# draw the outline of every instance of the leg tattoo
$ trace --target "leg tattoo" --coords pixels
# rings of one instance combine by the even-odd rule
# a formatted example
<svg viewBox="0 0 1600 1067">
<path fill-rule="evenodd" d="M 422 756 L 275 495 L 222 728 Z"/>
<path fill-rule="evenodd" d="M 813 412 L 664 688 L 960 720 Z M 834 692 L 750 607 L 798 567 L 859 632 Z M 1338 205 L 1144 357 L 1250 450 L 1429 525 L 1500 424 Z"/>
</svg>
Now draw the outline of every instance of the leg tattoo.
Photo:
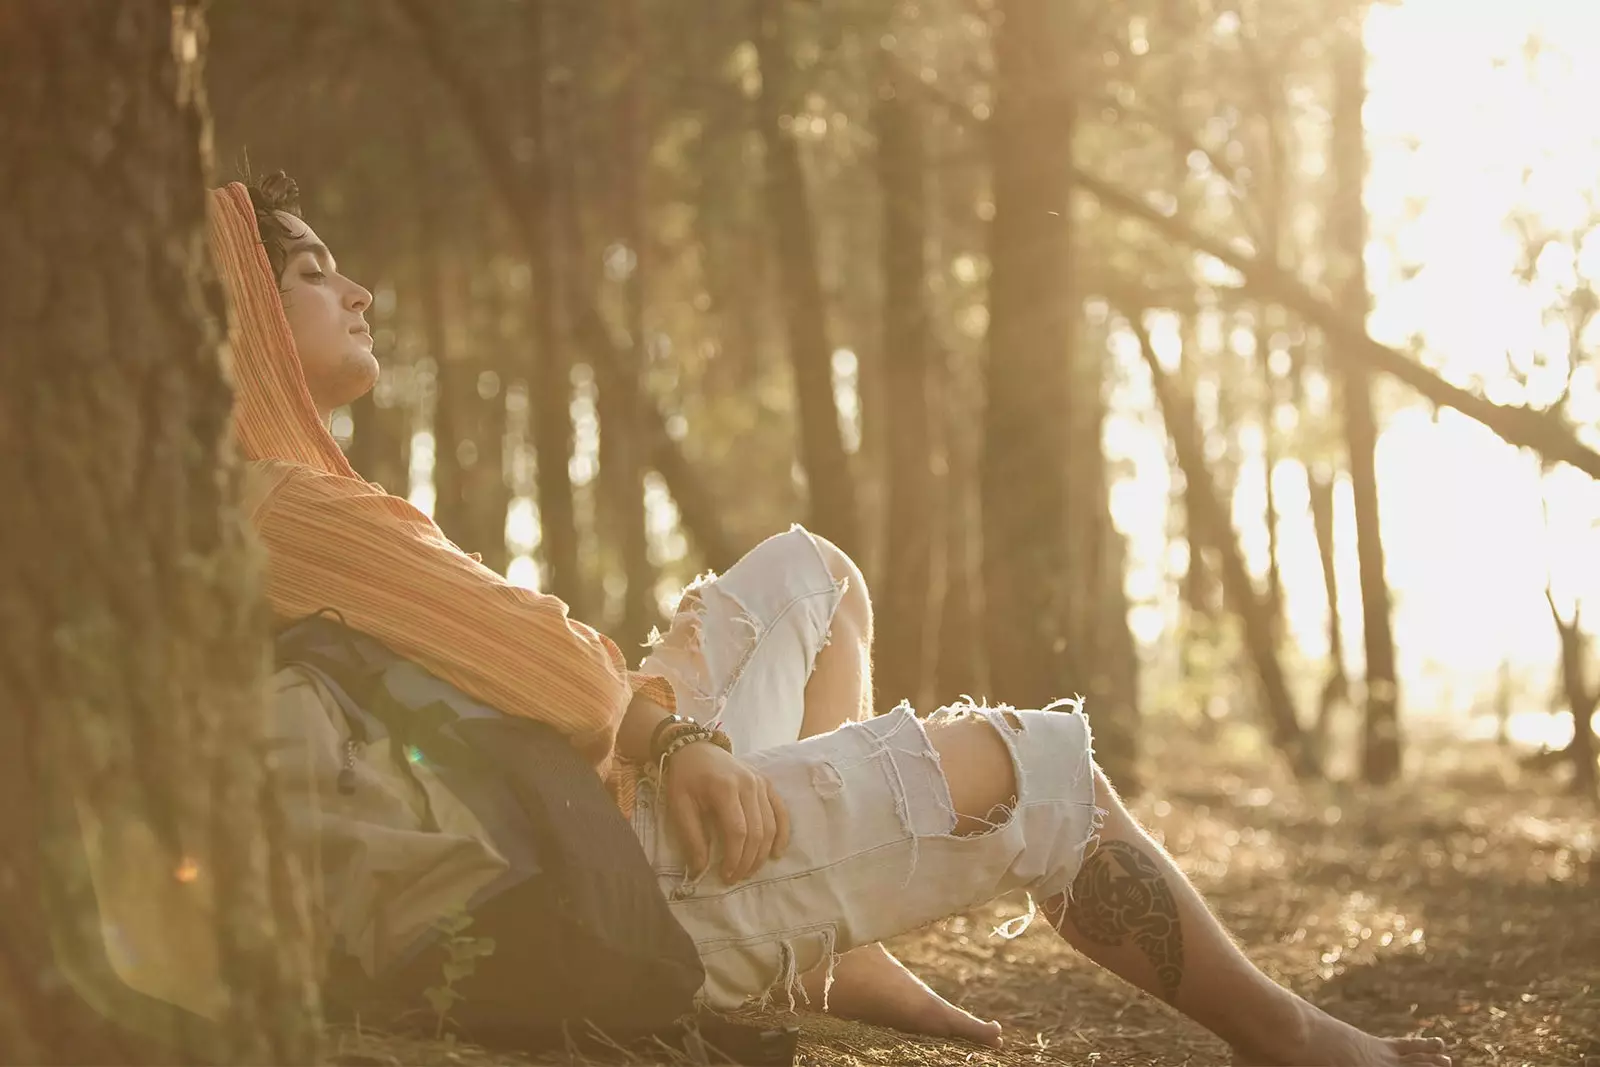
<svg viewBox="0 0 1600 1067">
<path fill-rule="evenodd" d="M 1174 1003 L 1183 972 L 1183 936 L 1176 899 L 1157 866 L 1146 854 L 1125 841 L 1102 842 L 1086 861 L 1074 882 L 1068 915 L 1087 941 L 1116 948 L 1129 937 L 1153 964 L 1164 1000 Z"/>
</svg>

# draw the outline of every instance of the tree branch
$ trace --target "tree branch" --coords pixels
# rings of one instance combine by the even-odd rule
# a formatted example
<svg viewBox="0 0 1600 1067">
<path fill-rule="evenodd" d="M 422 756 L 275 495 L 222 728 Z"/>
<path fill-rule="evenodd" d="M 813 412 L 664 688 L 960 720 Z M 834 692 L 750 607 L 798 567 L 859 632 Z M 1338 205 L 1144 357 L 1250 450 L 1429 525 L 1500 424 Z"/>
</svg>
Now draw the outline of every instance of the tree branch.
<svg viewBox="0 0 1600 1067">
<path fill-rule="evenodd" d="M 1108 208 L 1145 222 L 1169 237 L 1217 259 L 1242 274 L 1246 289 L 1292 310 L 1323 330 L 1337 344 L 1333 347 L 1346 357 L 1357 359 L 1373 370 L 1394 376 L 1437 405 L 1451 407 L 1486 426 L 1510 444 L 1530 448 L 1551 460 L 1565 462 L 1600 479 L 1600 455 L 1583 444 L 1559 416 L 1543 410 L 1497 404 L 1445 381 L 1442 377 L 1396 350 L 1373 340 L 1366 331 L 1284 272 L 1195 229 L 1183 220 L 1165 214 L 1141 199 L 1077 167 L 1074 182 Z"/>
<path fill-rule="evenodd" d="M 1447 382 L 1437 373 L 1395 349 L 1373 340 L 1362 324 L 1354 323 L 1286 272 L 1201 231 L 1182 220 L 1076 165 L 1073 169 L 1073 184 L 1092 195 L 1104 208 L 1141 220 L 1171 239 L 1210 255 L 1243 275 L 1245 288 L 1259 297 L 1282 305 L 1325 331 L 1342 358 L 1356 358 L 1371 370 L 1394 376 L 1436 405 L 1452 408 L 1482 424 L 1510 444 L 1531 449 L 1550 460 L 1568 463 L 1595 478 L 1600 478 L 1600 454 L 1582 443 L 1560 417 L 1553 411 L 1499 404 Z M 914 79 L 913 83 L 947 118 L 981 136 L 989 135 L 989 123 L 936 87 Z"/>
</svg>

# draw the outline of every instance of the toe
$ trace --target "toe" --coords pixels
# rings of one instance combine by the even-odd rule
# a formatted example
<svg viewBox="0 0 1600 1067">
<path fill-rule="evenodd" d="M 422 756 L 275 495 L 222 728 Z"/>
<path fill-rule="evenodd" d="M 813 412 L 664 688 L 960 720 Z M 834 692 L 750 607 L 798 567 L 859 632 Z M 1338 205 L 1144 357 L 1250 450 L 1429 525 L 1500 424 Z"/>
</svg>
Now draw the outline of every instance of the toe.
<svg viewBox="0 0 1600 1067">
<path fill-rule="evenodd" d="M 1445 1050 L 1445 1043 L 1441 1038 L 1435 1037 L 1427 1038 L 1410 1038 L 1394 1040 L 1393 1045 L 1400 1054 L 1421 1053 L 1442 1054 Z"/>
</svg>

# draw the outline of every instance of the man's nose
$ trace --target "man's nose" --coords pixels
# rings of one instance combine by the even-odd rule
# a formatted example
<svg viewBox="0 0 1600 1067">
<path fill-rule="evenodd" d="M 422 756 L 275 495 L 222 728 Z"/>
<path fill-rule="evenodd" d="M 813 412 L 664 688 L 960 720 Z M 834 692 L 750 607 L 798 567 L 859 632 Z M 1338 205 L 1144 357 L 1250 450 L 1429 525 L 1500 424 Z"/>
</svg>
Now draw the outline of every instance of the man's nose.
<svg viewBox="0 0 1600 1067">
<path fill-rule="evenodd" d="M 372 294 L 362 286 L 352 282 L 346 297 L 347 304 L 352 310 L 363 311 L 372 305 L 373 298 Z"/>
</svg>

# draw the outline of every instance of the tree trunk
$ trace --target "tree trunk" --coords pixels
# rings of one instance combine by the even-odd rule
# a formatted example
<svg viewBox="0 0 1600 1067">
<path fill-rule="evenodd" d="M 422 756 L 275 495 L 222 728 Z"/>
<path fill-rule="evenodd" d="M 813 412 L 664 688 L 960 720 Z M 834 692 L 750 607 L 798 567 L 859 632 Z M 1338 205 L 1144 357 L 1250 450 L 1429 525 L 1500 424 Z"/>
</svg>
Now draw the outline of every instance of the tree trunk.
<svg viewBox="0 0 1600 1067">
<path fill-rule="evenodd" d="M 1075 593 L 1069 606 L 1068 655 L 1080 692 L 1095 710 L 1096 759 L 1124 795 L 1136 795 L 1140 788 L 1138 768 L 1140 713 L 1138 702 L 1138 657 L 1129 622 L 1129 605 L 1125 586 L 1126 546 L 1110 512 L 1110 489 L 1101 441 L 1107 410 L 1103 383 L 1110 357 L 1107 332 L 1097 328 L 1076 354 L 1068 470 L 1069 528 L 1074 548 L 1070 584 Z"/>
<path fill-rule="evenodd" d="M 448 25 L 441 20 L 438 10 L 425 0 L 398 0 L 402 13 L 416 31 L 415 44 L 432 70 L 455 100 L 462 121 L 502 205 L 514 223 L 512 235 L 530 262 L 537 260 L 542 243 L 546 257 L 550 247 L 534 238 L 549 232 L 534 188 L 512 155 L 499 117 L 504 111 L 450 45 Z M 659 408 L 641 394 L 634 407 L 642 415 L 650 465 L 661 474 L 678 506 L 683 525 L 708 566 L 724 570 L 738 559 L 724 530 L 714 493 L 667 430 Z M 567 295 L 573 332 L 593 362 L 598 381 L 618 381 L 618 388 L 626 388 L 622 350 L 611 339 L 597 308 L 582 293 L 569 288 Z"/>
<path fill-rule="evenodd" d="M 985 378 L 984 441 L 980 472 L 988 680 L 997 697 L 1019 706 L 1037 707 L 1074 691 L 1067 639 L 1069 536 L 1064 465 L 1068 462 L 1070 385 L 1076 317 L 1069 282 L 1072 230 L 1068 195 L 1074 106 L 1066 87 L 1050 9 L 1056 0 L 1005 0 L 995 42 L 996 99 L 993 130 L 995 215 L 991 232 L 990 317 Z"/>
<path fill-rule="evenodd" d="M 409 495 L 410 447 L 410 408 L 399 398 L 388 394 L 395 402 L 388 405 L 379 404 L 380 386 L 351 403 L 353 437 L 347 451 L 352 467 L 365 479 L 400 497 Z"/>
<path fill-rule="evenodd" d="M 1557 608 L 1551 591 L 1547 586 L 1546 599 L 1560 639 L 1562 689 L 1573 719 L 1574 735 L 1565 752 L 1571 758 L 1574 774 L 1572 785 L 1574 791 L 1594 799 L 1597 787 L 1596 743 L 1591 724 L 1595 711 L 1600 705 L 1600 686 L 1590 687 L 1587 678 L 1588 643 L 1581 627 L 1579 612 L 1575 610 L 1570 621 L 1563 618 Z"/>
<path fill-rule="evenodd" d="M 1274 480 L 1274 474 L 1279 458 L 1276 423 L 1276 416 L 1279 400 L 1279 382 L 1271 367 L 1270 352 L 1271 329 L 1267 321 L 1268 307 L 1259 306 L 1254 310 L 1258 318 L 1257 349 L 1262 390 L 1261 425 L 1262 432 L 1265 503 L 1265 519 L 1268 535 L 1268 586 L 1267 601 L 1275 632 L 1281 634 L 1284 623 L 1284 596 L 1280 555 L 1279 515 Z"/>
<path fill-rule="evenodd" d="M 619 373 L 629 380 L 624 388 L 599 388 L 597 401 L 601 428 L 600 477 L 625 579 L 622 618 L 617 637 L 629 648 L 640 646 L 662 620 L 655 595 L 658 572 L 650 558 L 644 501 L 644 470 L 637 405 L 647 350 L 646 317 L 649 295 L 650 242 L 646 225 L 646 178 L 649 163 L 648 86 L 646 80 L 649 63 L 640 0 L 627 0 L 619 5 L 619 35 L 628 77 L 617 101 L 618 180 L 615 192 L 624 245 L 633 253 L 632 267 L 623 284 L 629 346 Z"/>
<path fill-rule="evenodd" d="M 576 509 L 569 469 L 573 448 L 570 365 L 557 325 L 557 278 L 554 259 L 555 193 L 553 178 L 554 159 L 550 126 L 545 44 L 547 10 L 545 4 L 530 4 L 526 13 L 527 113 L 532 155 L 525 178 L 527 209 L 523 217 L 534 301 L 535 355 L 529 375 L 531 432 L 536 469 L 540 538 L 539 553 L 545 568 L 544 590 L 565 602 L 574 618 L 587 618 L 589 614 L 580 560 Z"/>
<path fill-rule="evenodd" d="M 428 359 L 434 365 L 431 426 L 434 448 L 432 479 L 435 492 L 433 519 L 450 539 L 469 552 L 469 507 L 461 454 L 471 441 L 464 431 L 467 418 L 464 401 L 472 373 L 466 362 L 466 354 L 453 347 L 448 321 L 453 311 L 459 323 L 455 336 L 460 337 L 459 320 L 465 317 L 467 286 L 461 278 L 463 269 L 459 262 L 450 262 L 450 300 L 440 260 L 446 255 L 441 239 L 444 228 L 439 217 L 439 199 L 433 193 L 434 184 L 427 125 L 419 122 L 411 129 L 411 177 L 416 198 L 412 209 L 415 225 L 413 250 L 408 259 L 416 266 L 415 299 Z"/>
<path fill-rule="evenodd" d="M 858 553 L 861 535 L 855 486 L 843 440 L 833 388 L 832 360 L 813 220 L 798 143 L 784 122 L 791 60 L 782 6 L 766 0 L 751 0 L 762 81 L 758 104 L 765 155 L 765 189 L 777 247 L 788 347 L 794 376 L 800 439 L 799 458 L 806 477 L 811 529 L 850 554 Z"/>
<path fill-rule="evenodd" d="M 1337 361 L 1353 492 L 1365 641 L 1365 711 L 1361 766 L 1364 780 L 1380 784 L 1394 780 L 1401 771 L 1401 742 L 1398 718 L 1398 694 L 1390 596 L 1385 573 L 1375 467 L 1377 428 L 1372 404 L 1370 372 L 1359 360 L 1346 358 Z M 1347 11 L 1333 49 L 1332 166 L 1335 177 L 1334 197 L 1329 220 L 1341 309 L 1349 322 L 1364 325 L 1370 310 L 1364 261 L 1367 226 L 1362 194 L 1366 171 L 1363 119 L 1366 54 L 1361 34 L 1363 2 L 1357 2 Z"/>
<path fill-rule="evenodd" d="M 11 1062 L 311 1062 L 316 1055 L 316 997 L 309 942 L 259 745 L 267 662 L 254 552 L 239 521 L 240 471 L 228 461 L 231 399 L 222 368 L 224 299 L 207 256 L 204 208 L 211 136 L 201 80 L 206 28 L 197 4 L 33 0 L 7 5 L 0 40 L 0 145 L 9 181 L 0 216 L 0 493 L 8 512 L 0 531 L 0 684 L 8 709 L 0 718 L 0 1060 Z M 117 898 L 141 916 L 212 914 L 181 947 L 152 925 L 117 932 L 167 949 L 164 960 L 190 976 L 215 970 L 215 1025 L 124 986 L 119 973 L 151 989 L 151 958 L 131 959 L 106 938 L 89 862 L 101 876 L 147 877 L 149 893 Z"/>
<path fill-rule="evenodd" d="M 1332 474 L 1319 463 L 1308 468 L 1308 487 L 1313 524 L 1328 610 L 1329 673 L 1320 692 L 1313 732 L 1318 753 L 1326 761 L 1334 707 L 1348 699 L 1348 683 L 1344 665 L 1343 638 L 1335 564 L 1333 483 Z"/>
<path fill-rule="evenodd" d="M 1302 779 L 1317 777 L 1319 769 L 1315 754 L 1303 735 L 1267 613 L 1246 568 L 1227 509 L 1209 477 L 1191 399 L 1181 394 L 1161 365 L 1138 311 L 1129 306 L 1124 312 L 1139 341 L 1184 476 L 1195 490 L 1197 532 L 1217 550 L 1225 599 L 1242 623 L 1245 643 L 1257 671 L 1272 739 L 1295 775 Z"/>
<path fill-rule="evenodd" d="M 877 110 L 879 172 L 884 205 L 883 258 L 884 280 L 884 369 L 886 391 L 897 399 L 885 412 L 888 454 L 887 501 L 876 612 L 876 683 L 883 707 L 906 699 L 918 706 L 925 687 L 932 618 L 930 601 L 934 538 L 929 401 L 930 348 L 926 262 L 927 216 L 926 162 L 921 121 L 909 100 L 889 87 Z"/>
<path fill-rule="evenodd" d="M 960 366 L 954 353 L 941 354 L 938 395 L 944 442 L 944 460 L 937 514 L 941 589 L 933 665 L 933 706 L 949 704 L 964 696 L 989 692 L 984 667 L 982 594 L 978 506 L 978 458 L 980 445 L 973 390 L 966 379 L 976 376 L 976 369 Z"/>
</svg>

